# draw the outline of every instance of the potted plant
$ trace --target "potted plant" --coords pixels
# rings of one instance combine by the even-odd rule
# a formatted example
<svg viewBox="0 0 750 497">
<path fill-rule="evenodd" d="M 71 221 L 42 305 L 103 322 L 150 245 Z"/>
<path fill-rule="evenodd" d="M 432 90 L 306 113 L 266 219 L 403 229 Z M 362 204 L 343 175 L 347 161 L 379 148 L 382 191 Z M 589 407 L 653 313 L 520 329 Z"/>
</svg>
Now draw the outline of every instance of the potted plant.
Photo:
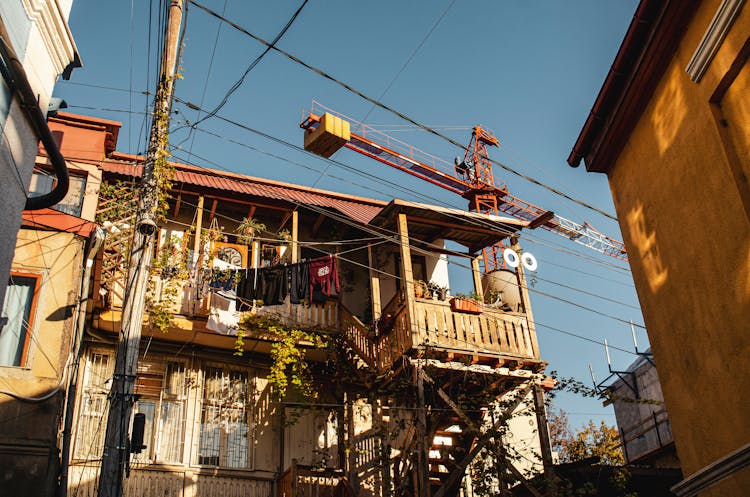
<svg viewBox="0 0 750 497">
<path fill-rule="evenodd" d="M 292 236 L 291 238 L 291 234 L 288 229 L 283 229 L 277 233 L 277 238 L 281 241 L 282 245 L 287 245 L 290 243 Z"/>
<path fill-rule="evenodd" d="M 416 298 L 423 298 L 427 295 L 428 291 L 428 287 L 426 283 L 422 280 L 414 280 L 414 292 Z"/>
<path fill-rule="evenodd" d="M 445 301 L 448 289 L 448 288 L 441 285 L 435 282 L 431 281 L 428 285 L 431 292 L 434 297 L 441 301 Z"/>
<path fill-rule="evenodd" d="M 254 218 L 244 218 L 240 223 L 235 232 L 237 235 L 237 239 L 238 243 L 248 245 L 251 243 L 256 234 L 266 229 L 266 225 Z"/>
<path fill-rule="evenodd" d="M 451 311 L 460 312 L 474 314 L 480 314 L 482 311 L 482 305 L 479 300 L 467 297 L 465 294 L 458 294 L 450 300 Z"/>
</svg>

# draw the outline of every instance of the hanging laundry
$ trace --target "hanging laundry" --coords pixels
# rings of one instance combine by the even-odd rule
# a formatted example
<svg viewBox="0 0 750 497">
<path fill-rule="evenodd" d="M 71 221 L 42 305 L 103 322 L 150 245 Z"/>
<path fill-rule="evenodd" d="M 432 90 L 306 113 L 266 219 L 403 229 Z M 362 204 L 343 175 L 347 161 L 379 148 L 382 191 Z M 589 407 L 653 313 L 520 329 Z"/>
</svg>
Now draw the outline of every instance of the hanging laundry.
<svg viewBox="0 0 750 497">
<path fill-rule="evenodd" d="M 220 333 L 228 335 L 237 335 L 239 323 L 240 315 L 236 308 L 235 299 L 228 296 L 213 292 L 211 295 L 210 311 L 206 326 L 207 329 Z"/>
<path fill-rule="evenodd" d="M 335 288 L 336 292 L 340 291 L 339 280 L 336 265 L 336 259 L 331 256 L 322 258 L 314 259 L 309 262 L 310 291 L 311 298 L 313 302 L 325 302 L 325 298 L 331 295 L 332 288 Z"/>
<path fill-rule="evenodd" d="M 262 280 L 259 276 L 260 269 L 255 268 L 251 268 L 243 271 L 238 283 L 236 291 L 238 299 L 238 310 L 243 312 L 251 309 L 254 300 L 262 298 Z"/>
<path fill-rule="evenodd" d="M 264 305 L 279 305 L 283 303 L 288 291 L 287 272 L 287 268 L 283 266 L 277 266 L 273 267 L 260 269 L 260 275 L 262 282 L 262 294 L 261 298 Z"/>
<path fill-rule="evenodd" d="M 214 269 L 209 283 L 210 288 L 227 291 L 234 290 L 239 272 L 236 270 L 232 270 L 228 269 L 222 270 Z"/>
<path fill-rule="evenodd" d="M 290 303 L 295 304 L 299 304 L 302 300 L 310 301 L 309 269 L 309 265 L 306 261 L 288 266 Z"/>
</svg>

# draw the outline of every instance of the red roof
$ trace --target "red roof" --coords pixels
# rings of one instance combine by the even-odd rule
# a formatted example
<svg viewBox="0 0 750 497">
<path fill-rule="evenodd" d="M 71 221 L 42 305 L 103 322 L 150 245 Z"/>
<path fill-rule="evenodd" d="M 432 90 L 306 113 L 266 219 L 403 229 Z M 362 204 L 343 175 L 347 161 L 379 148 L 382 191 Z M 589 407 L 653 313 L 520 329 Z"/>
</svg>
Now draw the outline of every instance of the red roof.
<svg viewBox="0 0 750 497">
<path fill-rule="evenodd" d="M 61 212 L 48 208 L 29 211 L 24 210 L 22 214 L 22 226 L 63 231 L 79 235 L 85 237 L 89 237 L 91 233 L 97 226 L 95 223 Z"/>
<path fill-rule="evenodd" d="M 181 164 L 175 164 L 176 169 L 174 183 L 177 188 L 181 184 L 197 186 L 217 190 L 234 192 L 253 196 L 285 201 L 295 204 L 303 204 L 335 209 L 353 220 L 366 224 L 383 209 L 387 202 L 301 186 L 206 168 Z M 110 160 L 106 160 L 100 165 L 103 172 L 131 177 L 141 175 L 142 165 Z M 118 158 L 133 160 L 138 159 L 133 155 L 117 154 Z"/>
</svg>

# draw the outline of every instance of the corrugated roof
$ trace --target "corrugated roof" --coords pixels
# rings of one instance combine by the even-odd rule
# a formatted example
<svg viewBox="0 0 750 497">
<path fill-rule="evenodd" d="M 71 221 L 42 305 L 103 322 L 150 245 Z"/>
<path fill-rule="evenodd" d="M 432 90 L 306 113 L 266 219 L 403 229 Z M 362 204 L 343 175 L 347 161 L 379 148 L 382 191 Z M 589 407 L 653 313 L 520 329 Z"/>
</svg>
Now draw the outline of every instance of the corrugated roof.
<svg viewBox="0 0 750 497">
<path fill-rule="evenodd" d="M 386 203 L 382 201 L 311 188 L 259 178 L 181 164 L 175 164 L 176 169 L 174 181 L 175 186 L 189 185 L 223 191 L 229 191 L 252 196 L 284 201 L 292 203 L 331 208 L 356 221 L 366 224 L 379 213 Z M 141 166 L 131 163 L 108 160 L 101 163 L 102 172 L 131 177 L 141 175 Z"/>
</svg>

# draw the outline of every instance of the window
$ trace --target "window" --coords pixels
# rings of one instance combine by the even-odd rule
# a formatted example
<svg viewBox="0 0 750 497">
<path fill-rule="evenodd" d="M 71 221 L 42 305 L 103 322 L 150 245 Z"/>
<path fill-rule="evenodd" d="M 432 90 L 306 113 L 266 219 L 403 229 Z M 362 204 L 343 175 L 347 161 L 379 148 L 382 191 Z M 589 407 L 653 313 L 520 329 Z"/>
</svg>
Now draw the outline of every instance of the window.
<svg viewBox="0 0 750 497">
<path fill-rule="evenodd" d="M 81 217 L 82 208 L 86 185 L 86 176 L 79 176 L 71 174 L 69 177 L 70 183 L 68 194 L 57 204 L 51 207 L 60 212 L 66 213 L 77 217 Z M 35 170 L 32 176 L 29 189 L 30 197 L 40 196 L 50 192 L 54 186 L 55 178 L 50 172 L 42 170 Z"/>
<path fill-rule="evenodd" d="M 166 462 L 178 462 L 182 461 L 183 431 L 186 396 L 185 366 L 182 362 L 165 361 L 158 358 L 151 360 L 139 360 L 135 393 L 141 395 L 132 412 L 145 414 L 144 444 L 146 449 L 135 456 L 135 460 L 142 461 L 152 460 Z"/>
<path fill-rule="evenodd" d="M 230 468 L 251 468 L 250 455 L 251 433 L 250 382 L 247 372 L 230 371 L 215 367 L 209 367 L 204 370 L 203 401 L 198 458 L 198 464 Z"/>
<path fill-rule="evenodd" d="M 26 357 L 31 333 L 36 301 L 35 297 L 38 286 L 39 276 L 30 274 L 12 273 L 7 288 L 3 308 L 3 318 L 7 318 L 7 323 L 0 328 L 0 366 L 24 366 L 26 362 Z"/>
<path fill-rule="evenodd" d="M 75 434 L 75 457 L 79 459 L 100 459 L 103 449 L 107 423 L 108 405 L 107 397 L 109 393 L 114 366 L 114 352 L 94 351 L 87 356 L 84 373 L 84 387 L 78 412 L 78 424 Z"/>
</svg>

